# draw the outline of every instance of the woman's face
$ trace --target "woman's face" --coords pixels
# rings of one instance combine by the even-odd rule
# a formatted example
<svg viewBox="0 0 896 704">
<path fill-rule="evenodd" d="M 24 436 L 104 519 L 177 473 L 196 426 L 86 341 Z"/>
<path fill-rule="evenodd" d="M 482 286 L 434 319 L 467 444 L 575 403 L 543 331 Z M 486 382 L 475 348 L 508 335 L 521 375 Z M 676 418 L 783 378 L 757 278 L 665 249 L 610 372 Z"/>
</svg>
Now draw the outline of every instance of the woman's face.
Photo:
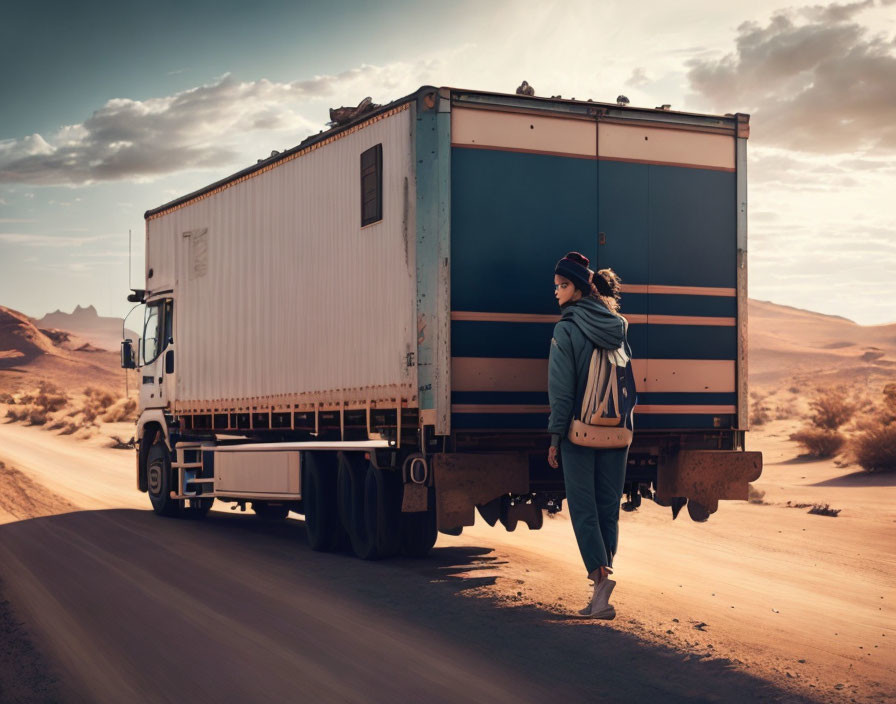
<svg viewBox="0 0 896 704">
<path fill-rule="evenodd" d="M 554 280 L 555 296 L 559 305 L 562 306 L 571 301 L 579 300 L 582 296 L 581 292 L 577 290 L 572 282 L 566 278 L 555 274 Z"/>
</svg>

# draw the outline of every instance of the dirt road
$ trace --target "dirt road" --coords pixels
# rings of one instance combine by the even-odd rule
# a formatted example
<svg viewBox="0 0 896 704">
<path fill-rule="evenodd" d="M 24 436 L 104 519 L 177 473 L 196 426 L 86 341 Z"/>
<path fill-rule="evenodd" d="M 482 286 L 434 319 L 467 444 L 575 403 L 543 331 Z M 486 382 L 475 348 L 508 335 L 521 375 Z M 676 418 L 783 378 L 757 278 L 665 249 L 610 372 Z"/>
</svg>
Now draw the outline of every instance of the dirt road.
<svg viewBox="0 0 896 704">
<path fill-rule="evenodd" d="M 13 616 L 44 659 L 39 668 L 50 676 L 32 701 L 144 701 L 302 699 L 313 701 L 544 701 L 547 697 L 578 701 L 884 701 L 894 693 L 894 599 L 893 486 L 873 487 L 884 508 L 871 516 L 847 505 L 837 519 L 813 516 L 784 505 L 727 504 L 705 525 L 670 519 L 652 504 L 624 517 L 614 599 L 620 616 L 611 624 L 584 622 L 570 616 L 588 594 L 569 525 L 563 517 L 546 522 L 544 531 L 507 533 L 478 525 L 456 538 L 441 536 L 431 559 L 363 563 L 349 556 L 316 554 L 307 547 L 300 517 L 272 527 L 220 506 L 202 523 L 155 518 L 134 486 L 132 453 L 91 447 L 35 429 L 0 423 L 0 459 L 34 483 L 16 483 L 24 494 L 48 487 L 79 510 L 49 501 L 31 519 L 6 511 L 0 530 L 0 579 Z M 800 491 L 818 492 L 772 462 L 765 472 L 769 490 L 799 499 Z"/>
</svg>

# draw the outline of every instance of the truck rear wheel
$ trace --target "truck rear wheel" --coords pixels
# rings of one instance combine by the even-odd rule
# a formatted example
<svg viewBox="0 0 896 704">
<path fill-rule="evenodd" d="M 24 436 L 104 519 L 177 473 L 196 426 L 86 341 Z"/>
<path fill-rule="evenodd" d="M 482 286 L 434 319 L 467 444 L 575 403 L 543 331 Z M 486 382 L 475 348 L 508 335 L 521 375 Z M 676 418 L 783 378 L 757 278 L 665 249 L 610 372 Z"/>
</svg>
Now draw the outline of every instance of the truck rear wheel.
<svg viewBox="0 0 896 704">
<path fill-rule="evenodd" d="M 170 498 L 170 493 L 175 487 L 174 471 L 171 465 L 170 454 L 164 440 L 162 433 L 157 431 L 148 452 L 146 466 L 147 489 L 154 512 L 158 515 L 169 517 L 177 517 L 182 509 L 181 502 Z"/>
<path fill-rule="evenodd" d="M 395 472 L 380 469 L 370 464 L 367 469 L 364 488 L 364 498 L 365 508 L 364 515 L 367 531 L 375 536 L 377 550 L 381 558 L 393 557 L 401 551 L 401 482 Z"/>
<path fill-rule="evenodd" d="M 374 560 L 380 557 L 377 541 L 377 501 L 375 488 L 368 490 L 367 483 L 368 467 L 363 459 L 355 453 L 339 453 L 338 492 L 341 521 L 350 539 L 352 550 L 357 557 L 366 560 Z"/>
<path fill-rule="evenodd" d="M 344 534 L 340 522 L 336 498 L 336 475 L 335 456 L 306 452 L 303 456 L 303 481 L 302 494 L 305 516 L 305 523 L 309 546 L 315 551 L 328 552 L 340 549 L 344 541 Z"/>
<path fill-rule="evenodd" d="M 436 518 L 432 496 L 429 496 L 429 507 L 427 511 L 408 513 L 402 513 L 401 539 L 402 551 L 408 557 L 420 558 L 427 556 L 435 544 L 438 532 Z"/>
</svg>

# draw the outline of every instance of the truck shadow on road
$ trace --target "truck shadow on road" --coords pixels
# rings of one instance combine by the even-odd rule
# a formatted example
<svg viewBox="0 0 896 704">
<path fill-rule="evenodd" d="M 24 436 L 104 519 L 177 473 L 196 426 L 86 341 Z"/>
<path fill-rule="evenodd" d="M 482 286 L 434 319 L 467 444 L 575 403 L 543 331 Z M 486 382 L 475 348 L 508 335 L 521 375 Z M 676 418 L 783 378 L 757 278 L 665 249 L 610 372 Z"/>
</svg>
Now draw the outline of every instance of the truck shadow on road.
<svg viewBox="0 0 896 704">
<path fill-rule="evenodd" d="M 471 590 L 494 584 L 503 563 L 489 547 L 437 547 L 429 559 L 363 562 L 347 555 L 315 553 L 308 548 L 301 519 L 266 525 L 252 516 L 213 512 L 202 522 L 158 518 L 148 511 L 107 510 L 75 512 L 0 525 L 0 557 L 9 601 L 59 667 L 64 690 L 93 701 L 131 701 L 134 693 L 151 689 L 159 700 L 258 700 L 260 695 L 294 698 L 298 691 L 312 692 L 311 701 L 539 701 L 560 696 L 573 701 L 753 702 L 758 701 L 808 701 L 738 670 L 724 659 L 703 659 L 649 643 L 603 625 L 570 628 L 570 621 L 536 605 L 504 608 L 489 598 L 470 598 Z"/>
</svg>

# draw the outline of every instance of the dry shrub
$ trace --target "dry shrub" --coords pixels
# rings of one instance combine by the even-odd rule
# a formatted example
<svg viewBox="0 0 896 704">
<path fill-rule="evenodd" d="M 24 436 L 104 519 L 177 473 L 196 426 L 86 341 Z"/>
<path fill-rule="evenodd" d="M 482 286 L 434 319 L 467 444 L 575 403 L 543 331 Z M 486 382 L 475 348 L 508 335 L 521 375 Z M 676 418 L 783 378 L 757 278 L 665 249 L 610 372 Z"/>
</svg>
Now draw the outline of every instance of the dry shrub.
<svg viewBox="0 0 896 704">
<path fill-rule="evenodd" d="M 841 449 L 846 441 L 846 437 L 841 433 L 835 430 L 820 428 L 807 427 L 789 436 L 791 440 L 797 442 L 805 448 L 809 456 L 820 458 L 832 457 Z"/>
<path fill-rule="evenodd" d="M 47 412 L 42 408 L 35 406 L 28 415 L 28 421 L 30 425 L 45 425 L 48 419 Z"/>
<path fill-rule="evenodd" d="M 861 433 L 853 440 L 851 448 L 857 463 L 864 469 L 868 471 L 891 471 L 896 470 L 896 423 L 885 424 L 881 423 Z"/>
<path fill-rule="evenodd" d="M 55 412 L 66 406 L 68 401 L 68 397 L 60 391 L 55 389 L 40 389 L 34 398 L 34 404 L 40 407 L 46 412 Z"/>
<path fill-rule="evenodd" d="M 846 389 L 842 387 L 819 392 L 817 396 L 811 400 L 809 405 L 811 410 L 810 420 L 817 428 L 834 431 L 852 418 L 856 410 L 856 405 L 848 399 Z"/>
<path fill-rule="evenodd" d="M 770 421 L 771 419 L 770 409 L 763 403 L 762 399 L 756 399 L 752 405 L 750 416 L 750 423 L 755 426 L 761 426 Z"/>
<path fill-rule="evenodd" d="M 0 403 L 9 404 L 14 404 L 15 400 L 12 394 L 5 392 L 0 392 Z"/>
<path fill-rule="evenodd" d="M 113 404 L 116 399 L 114 395 L 108 391 L 91 387 L 86 387 L 84 390 L 84 395 L 93 403 L 91 404 L 102 410 L 104 410 Z"/>
<path fill-rule="evenodd" d="M 136 419 L 137 402 L 133 399 L 121 398 L 109 407 L 102 419 L 105 422 L 111 422 L 132 421 Z"/>
<path fill-rule="evenodd" d="M 896 383 L 892 383 L 884 386 L 882 393 L 883 395 L 883 409 L 880 414 L 880 421 L 886 425 L 896 421 Z"/>
<path fill-rule="evenodd" d="M 7 411 L 6 417 L 14 421 L 20 422 L 27 421 L 35 407 L 30 404 L 20 405 L 9 407 Z"/>
</svg>

